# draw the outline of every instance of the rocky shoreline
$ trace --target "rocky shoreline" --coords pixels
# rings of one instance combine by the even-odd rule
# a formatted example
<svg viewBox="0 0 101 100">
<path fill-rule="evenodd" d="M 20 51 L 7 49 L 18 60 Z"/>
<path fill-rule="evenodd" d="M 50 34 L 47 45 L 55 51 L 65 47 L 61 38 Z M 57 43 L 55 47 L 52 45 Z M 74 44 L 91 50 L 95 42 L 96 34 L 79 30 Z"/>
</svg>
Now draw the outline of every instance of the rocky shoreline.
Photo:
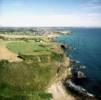
<svg viewBox="0 0 101 100">
<path fill-rule="evenodd" d="M 71 74 L 71 77 L 69 78 L 67 77 L 64 81 L 64 85 L 66 88 L 66 89 L 70 91 L 72 95 L 73 94 L 74 95 L 76 100 L 80 100 L 78 99 L 83 100 L 97 100 L 99 99 L 95 97 L 95 95 L 89 92 L 81 86 L 77 85 L 75 81 L 77 81 L 81 82 L 82 80 L 86 80 L 87 78 L 86 74 L 82 71 L 82 69 L 86 69 L 86 66 L 80 64 L 80 62 L 76 60 L 70 59 L 70 66 L 69 70 Z M 64 49 L 68 49 L 70 48 L 66 48 L 64 44 L 63 50 Z"/>
<path fill-rule="evenodd" d="M 69 77 L 67 74 L 69 73 L 65 74 L 65 75 L 62 79 L 61 77 L 61 80 L 58 81 L 51 85 L 52 86 L 48 88 L 48 90 L 51 94 L 52 92 L 53 98 L 52 100 L 62 100 L 60 99 L 58 98 L 62 98 L 60 97 L 64 98 L 63 100 L 97 100 L 93 94 L 88 92 L 87 90 L 80 86 L 74 83 L 76 82 L 72 81 L 75 79 L 75 80 L 80 79 L 78 80 L 83 80 L 87 79 L 87 77 L 83 71 L 81 71 L 81 69 L 85 69 L 87 67 L 85 66 L 80 64 L 80 62 L 76 60 L 71 59 L 68 57 L 66 57 L 66 59 L 68 58 L 69 60 L 69 67 L 67 68 L 67 72 L 71 73 L 69 75 Z M 70 49 L 74 50 L 73 49 L 71 46 L 63 44 L 60 44 L 60 48 L 63 49 L 65 55 L 66 55 L 65 52 L 66 49 L 70 50 L 68 49 Z M 64 97 L 63 95 L 64 94 L 64 95 L 68 94 L 68 97 L 71 97 L 67 99 L 67 96 Z M 61 90 L 57 88 L 58 86 L 61 87 L 62 91 L 59 91 Z M 60 81 L 62 85 L 57 84 L 60 83 Z M 51 38 L 53 38 L 52 36 Z M 55 40 L 54 38 L 53 40 Z M 63 91 L 63 94 L 62 93 Z"/>
<path fill-rule="evenodd" d="M 72 90 L 76 95 L 77 92 L 77 97 L 82 98 L 82 97 L 86 99 L 85 100 L 90 98 L 90 100 L 96 100 L 95 96 L 93 96 L 95 95 L 89 92 L 81 86 L 77 85 L 74 81 L 74 80 L 78 80 L 81 81 L 87 79 L 87 78 L 86 74 L 82 71 L 82 69 L 86 69 L 86 66 L 82 65 L 81 65 L 79 61 L 68 58 L 70 59 L 70 66 L 68 70 L 70 71 L 71 75 L 71 77 L 69 77 L 67 76 L 63 82 L 64 86 L 68 89 Z M 72 48 L 68 45 L 62 44 L 60 46 L 65 52 L 65 49 L 70 49 Z M 78 96 L 79 95 L 81 96 Z"/>
</svg>

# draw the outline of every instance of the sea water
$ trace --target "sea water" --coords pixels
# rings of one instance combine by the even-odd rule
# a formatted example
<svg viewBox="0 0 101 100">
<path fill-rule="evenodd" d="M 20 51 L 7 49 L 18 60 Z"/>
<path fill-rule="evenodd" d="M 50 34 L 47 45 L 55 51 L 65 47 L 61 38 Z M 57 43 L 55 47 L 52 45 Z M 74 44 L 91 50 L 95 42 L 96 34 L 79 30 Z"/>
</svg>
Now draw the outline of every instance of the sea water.
<svg viewBox="0 0 101 100">
<path fill-rule="evenodd" d="M 56 41 L 60 43 L 65 43 L 63 44 L 68 45 L 72 47 L 73 48 L 75 48 L 70 52 L 67 51 L 69 50 L 66 50 L 67 54 L 68 52 L 71 59 L 74 59 L 80 61 L 81 64 L 86 66 L 86 69 L 84 71 L 87 77 L 87 81 L 86 79 L 83 83 L 79 83 L 79 85 L 80 85 L 86 89 L 91 93 L 95 94 L 97 96 L 101 97 L 101 28 L 69 28 L 70 31 L 71 29 L 72 34 L 70 35 L 65 36 L 61 36 L 56 39 Z M 66 29 L 61 29 L 61 31 L 66 31 L 69 29 L 67 28 L 68 29 L 64 28 Z"/>
</svg>

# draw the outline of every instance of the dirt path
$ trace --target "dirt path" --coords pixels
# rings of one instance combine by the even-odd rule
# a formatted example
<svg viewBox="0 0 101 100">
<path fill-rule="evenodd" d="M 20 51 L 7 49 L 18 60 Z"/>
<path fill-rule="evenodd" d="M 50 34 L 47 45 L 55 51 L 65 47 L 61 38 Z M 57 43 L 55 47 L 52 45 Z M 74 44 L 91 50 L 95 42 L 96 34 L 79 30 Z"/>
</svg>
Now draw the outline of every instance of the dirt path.
<svg viewBox="0 0 101 100">
<path fill-rule="evenodd" d="M 59 83 L 54 83 L 49 89 L 48 87 L 48 91 L 50 94 L 51 92 L 53 96 L 52 100 L 75 100 L 75 98 L 66 92 L 65 87 L 63 86 L 61 81 L 57 82 Z"/>
<path fill-rule="evenodd" d="M 1 45 L 0 46 L 0 60 L 5 59 L 5 60 L 9 60 L 10 62 L 21 61 L 21 59 L 16 56 L 18 55 L 10 51 L 5 47 L 7 46 Z"/>
</svg>

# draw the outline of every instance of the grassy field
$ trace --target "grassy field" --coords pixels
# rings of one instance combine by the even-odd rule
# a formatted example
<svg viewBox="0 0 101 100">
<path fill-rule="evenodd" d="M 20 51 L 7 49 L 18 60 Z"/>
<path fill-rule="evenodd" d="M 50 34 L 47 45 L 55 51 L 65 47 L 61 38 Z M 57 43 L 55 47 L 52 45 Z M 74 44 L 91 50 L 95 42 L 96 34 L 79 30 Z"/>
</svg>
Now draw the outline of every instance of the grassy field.
<svg viewBox="0 0 101 100">
<path fill-rule="evenodd" d="M 27 54 L 33 54 L 35 52 L 44 51 L 48 51 L 48 48 L 46 47 L 41 43 L 34 42 L 32 41 L 28 42 L 22 41 L 17 41 L 15 42 L 11 42 L 7 44 L 8 49 L 16 53 Z"/>
<path fill-rule="evenodd" d="M 33 63 L 27 64 L 29 63 L 22 61 L 24 62 L 15 63 L 17 62 L 10 63 L 7 61 L 1 61 L 0 64 L 0 77 L 2 77 L 0 81 L 0 95 L 6 97 L 11 98 L 9 97 L 16 96 L 25 96 L 23 95 L 27 96 L 28 94 L 28 96 L 34 93 L 34 96 L 37 92 L 38 93 L 40 94 L 40 90 L 42 94 L 42 90 L 43 91 L 43 95 L 45 95 L 44 91 L 52 78 L 52 77 L 56 75 L 56 69 L 58 68 L 54 67 L 54 64 L 50 64 L 45 66 L 43 66 L 37 63 L 31 62 Z M 36 99 L 36 96 L 35 97 Z"/>
<path fill-rule="evenodd" d="M 54 79 L 55 76 L 56 78 L 57 71 L 59 66 L 56 64 L 60 62 L 64 62 L 63 59 L 63 54 L 59 53 L 58 50 L 62 51 L 55 45 L 57 44 L 49 43 L 45 43 L 37 42 L 30 40 L 31 41 L 16 40 L 18 41 L 13 40 L 8 41 L 0 40 L 0 45 L 5 45 L 8 49 L 9 50 L 19 55 L 19 57 L 23 59 L 23 61 L 17 62 L 10 62 L 6 60 L 1 60 L 0 63 L 0 100 L 51 100 L 49 99 L 53 96 L 50 94 L 45 92 L 46 89 L 52 79 Z"/>
</svg>

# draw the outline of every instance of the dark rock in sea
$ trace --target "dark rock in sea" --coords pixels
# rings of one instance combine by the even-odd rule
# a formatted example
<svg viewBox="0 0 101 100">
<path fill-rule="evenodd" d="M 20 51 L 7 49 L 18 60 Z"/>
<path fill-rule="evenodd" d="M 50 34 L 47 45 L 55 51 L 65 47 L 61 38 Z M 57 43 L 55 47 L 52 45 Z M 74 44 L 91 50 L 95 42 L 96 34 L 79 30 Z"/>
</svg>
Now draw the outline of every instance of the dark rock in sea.
<svg viewBox="0 0 101 100">
<path fill-rule="evenodd" d="M 69 89 L 72 93 L 79 95 L 80 95 L 84 97 L 91 98 L 94 98 L 94 95 L 93 94 L 88 92 L 87 90 L 80 86 L 75 84 L 71 79 L 70 80 L 66 80 L 64 84 L 68 90 Z M 91 100 L 93 99 L 89 99 Z M 82 99 L 81 98 L 81 100 L 82 100 Z M 85 98 L 85 100 L 86 100 L 86 99 Z"/>
<path fill-rule="evenodd" d="M 70 62 L 72 65 L 79 64 L 80 64 L 80 61 L 71 59 Z"/>
<path fill-rule="evenodd" d="M 67 45 L 61 44 L 61 48 L 64 49 L 68 48 L 68 46 Z"/>
<path fill-rule="evenodd" d="M 77 78 L 82 79 L 82 78 L 86 78 L 86 75 L 81 71 L 77 71 Z"/>
</svg>

